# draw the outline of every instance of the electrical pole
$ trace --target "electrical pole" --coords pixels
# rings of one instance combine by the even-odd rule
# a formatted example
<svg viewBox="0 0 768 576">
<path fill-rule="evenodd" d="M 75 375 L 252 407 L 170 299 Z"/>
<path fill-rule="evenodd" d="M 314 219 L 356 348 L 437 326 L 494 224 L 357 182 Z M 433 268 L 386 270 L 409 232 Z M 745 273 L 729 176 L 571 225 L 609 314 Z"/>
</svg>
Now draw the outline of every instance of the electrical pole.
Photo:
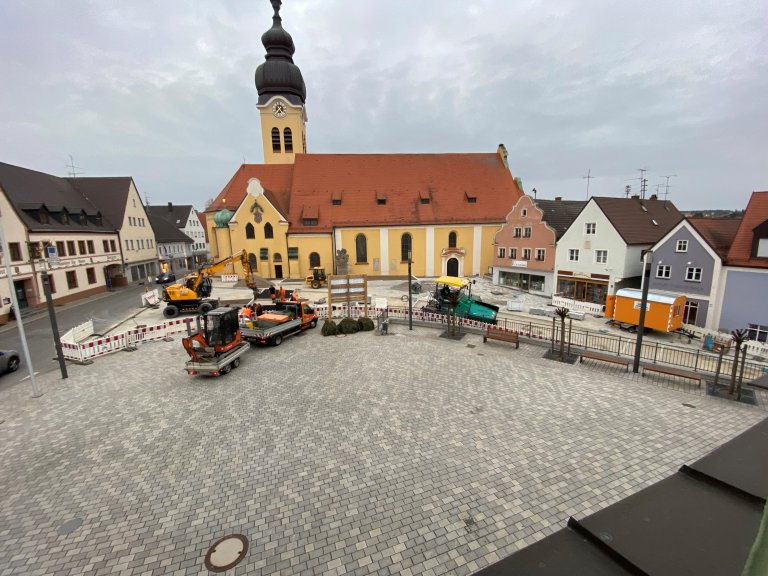
<svg viewBox="0 0 768 576">
<path fill-rule="evenodd" d="M 590 180 L 596 178 L 591 176 L 591 168 L 588 169 L 588 173 L 586 176 L 582 176 L 582 178 L 587 180 L 586 199 L 589 200 L 589 196 Z"/>
<path fill-rule="evenodd" d="M 68 376 L 65 359 L 63 353 L 53 301 L 51 292 L 50 279 L 47 269 L 41 272 L 41 279 L 46 300 L 54 341 L 56 353 L 60 368 L 62 379 L 68 378 Z"/>
<path fill-rule="evenodd" d="M 410 250 L 408 252 L 408 293 L 409 315 L 409 330 L 412 330 L 412 273 L 412 254 Z"/>
</svg>

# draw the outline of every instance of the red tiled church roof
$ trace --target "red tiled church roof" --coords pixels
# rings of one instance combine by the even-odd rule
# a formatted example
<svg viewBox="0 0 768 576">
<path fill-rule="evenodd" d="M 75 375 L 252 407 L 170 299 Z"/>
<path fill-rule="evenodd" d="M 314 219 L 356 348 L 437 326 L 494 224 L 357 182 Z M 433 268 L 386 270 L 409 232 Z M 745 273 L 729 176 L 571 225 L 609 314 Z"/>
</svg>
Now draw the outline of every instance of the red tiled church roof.
<svg viewBox="0 0 768 576">
<path fill-rule="evenodd" d="M 768 220 L 768 190 L 759 192 L 753 192 L 728 254 L 727 264 L 731 266 L 740 266 L 764 268 L 768 268 L 768 258 L 752 258 L 753 230 Z"/>
<path fill-rule="evenodd" d="M 741 218 L 688 218 L 688 220 L 695 229 L 720 256 L 725 259 L 741 222 Z"/>
<path fill-rule="evenodd" d="M 248 179 L 258 177 L 270 201 L 288 216 L 291 233 L 328 233 L 336 226 L 390 226 L 503 223 L 507 213 L 522 194 L 499 154 L 494 152 L 463 154 L 297 154 L 294 165 L 243 165 L 206 211 L 213 212 L 226 208 L 234 212 L 245 197 Z M 305 226 L 305 220 L 317 221 L 316 225 Z"/>
</svg>

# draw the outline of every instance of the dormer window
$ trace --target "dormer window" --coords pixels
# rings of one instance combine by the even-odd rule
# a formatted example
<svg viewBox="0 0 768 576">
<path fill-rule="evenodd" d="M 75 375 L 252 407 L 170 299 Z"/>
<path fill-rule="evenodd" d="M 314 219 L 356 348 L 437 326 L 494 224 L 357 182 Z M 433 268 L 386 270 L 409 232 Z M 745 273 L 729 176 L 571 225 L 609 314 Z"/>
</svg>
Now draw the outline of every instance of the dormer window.
<svg viewBox="0 0 768 576">
<path fill-rule="evenodd" d="M 386 205 L 386 195 L 382 192 L 377 192 L 376 195 L 376 199 L 377 205 Z"/>
<path fill-rule="evenodd" d="M 332 197 L 332 205 L 341 205 L 342 203 L 342 197 L 341 192 L 333 192 Z"/>
<path fill-rule="evenodd" d="M 476 203 L 477 199 L 476 194 L 473 192 L 465 192 L 465 197 L 468 203 Z"/>
<path fill-rule="evenodd" d="M 431 204 L 430 203 L 430 196 L 428 191 L 420 191 L 420 204 L 425 205 Z"/>
<path fill-rule="evenodd" d="M 69 222 L 69 216 L 67 212 L 66 211 L 62 211 L 61 216 L 61 220 L 62 224 L 68 224 Z"/>
<path fill-rule="evenodd" d="M 48 224 L 49 222 L 49 217 L 48 212 L 44 209 L 46 208 L 41 208 L 39 212 L 39 220 L 41 224 Z"/>
</svg>

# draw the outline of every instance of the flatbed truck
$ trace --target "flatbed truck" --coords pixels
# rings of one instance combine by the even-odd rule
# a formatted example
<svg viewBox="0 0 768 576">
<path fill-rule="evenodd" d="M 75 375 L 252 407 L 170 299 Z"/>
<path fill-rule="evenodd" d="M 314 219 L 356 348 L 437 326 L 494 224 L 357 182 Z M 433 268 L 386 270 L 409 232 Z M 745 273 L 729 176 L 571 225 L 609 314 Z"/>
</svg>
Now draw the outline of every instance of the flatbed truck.
<svg viewBox="0 0 768 576">
<path fill-rule="evenodd" d="M 263 306 L 261 315 L 241 321 L 240 330 L 242 338 L 247 341 L 276 346 L 280 345 L 285 338 L 312 328 L 316 327 L 318 320 L 316 313 L 306 302 L 283 301 Z"/>
</svg>

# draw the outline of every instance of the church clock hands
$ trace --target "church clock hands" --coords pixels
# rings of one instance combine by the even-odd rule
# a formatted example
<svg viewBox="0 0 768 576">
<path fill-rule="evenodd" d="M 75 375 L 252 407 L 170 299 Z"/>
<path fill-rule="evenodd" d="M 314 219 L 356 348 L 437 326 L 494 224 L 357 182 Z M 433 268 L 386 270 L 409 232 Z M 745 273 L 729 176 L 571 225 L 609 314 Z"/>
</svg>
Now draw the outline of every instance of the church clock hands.
<svg viewBox="0 0 768 576">
<path fill-rule="evenodd" d="M 272 109 L 273 115 L 278 118 L 282 118 L 286 116 L 287 110 L 286 104 L 278 100 L 273 104 Z"/>
</svg>

